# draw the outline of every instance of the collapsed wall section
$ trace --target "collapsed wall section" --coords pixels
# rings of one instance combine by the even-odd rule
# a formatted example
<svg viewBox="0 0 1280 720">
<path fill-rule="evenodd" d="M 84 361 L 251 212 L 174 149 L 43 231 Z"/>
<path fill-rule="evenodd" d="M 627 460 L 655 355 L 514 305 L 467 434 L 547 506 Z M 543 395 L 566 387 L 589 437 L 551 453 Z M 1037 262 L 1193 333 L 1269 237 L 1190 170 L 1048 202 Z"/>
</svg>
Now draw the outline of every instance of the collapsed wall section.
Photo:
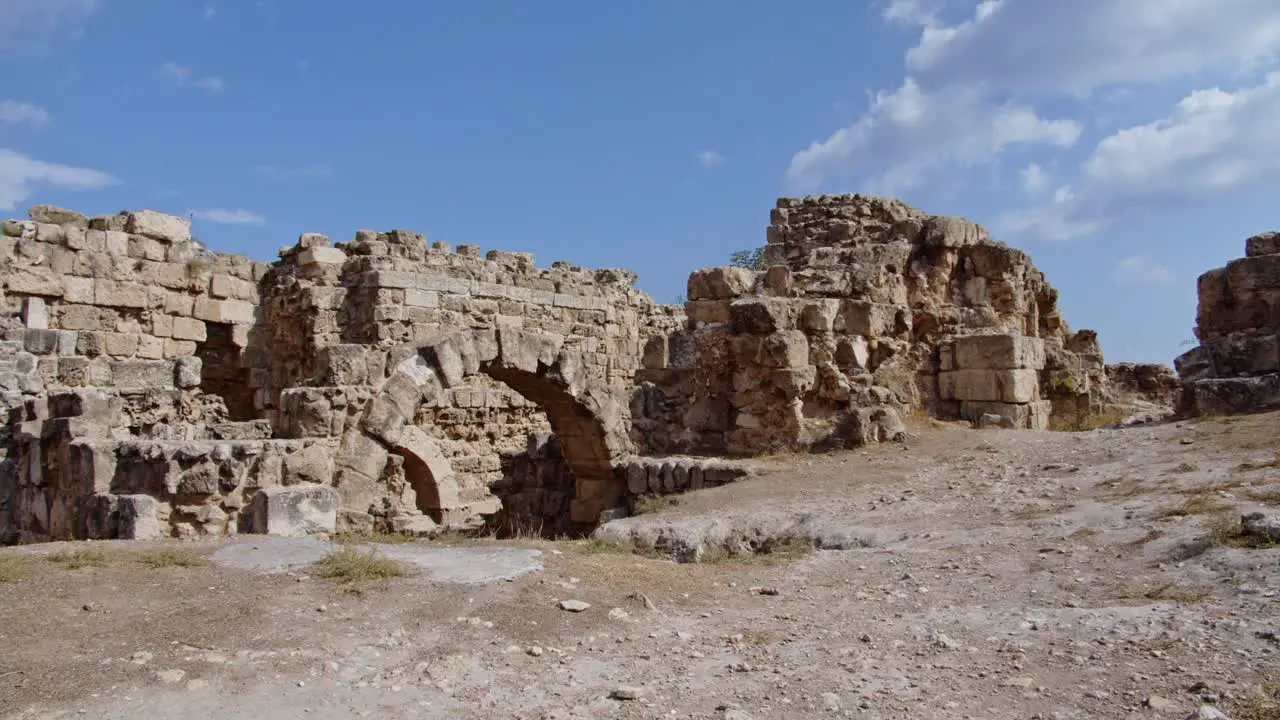
<svg viewBox="0 0 1280 720">
<path fill-rule="evenodd" d="M 902 435 L 901 414 L 976 420 L 993 414 L 1015 427 L 1045 428 L 1054 417 L 1096 412 L 1104 402 L 1106 378 L 1101 352 L 1092 332 L 1071 333 L 1057 306 L 1057 294 L 1025 254 L 990 240 L 982 227 L 959 218 L 930 216 L 895 200 L 855 195 L 780 199 L 772 215 L 760 269 L 715 268 L 690 275 L 685 329 L 651 341 L 633 405 L 637 438 L 650 447 L 668 450 L 752 454 L 771 450 L 869 442 Z"/>
<path fill-rule="evenodd" d="M 1175 364 L 1182 386 L 1180 410 L 1192 415 L 1222 415 L 1280 408 L 1280 245 L 1280 232 L 1272 232 L 1248 238 L 1245 257 L 1231 261 L 1224 267 L 1208 271 L 1199 277 L 1196 336 L 1201 344 L 1176 359 Z"/>
</svg>

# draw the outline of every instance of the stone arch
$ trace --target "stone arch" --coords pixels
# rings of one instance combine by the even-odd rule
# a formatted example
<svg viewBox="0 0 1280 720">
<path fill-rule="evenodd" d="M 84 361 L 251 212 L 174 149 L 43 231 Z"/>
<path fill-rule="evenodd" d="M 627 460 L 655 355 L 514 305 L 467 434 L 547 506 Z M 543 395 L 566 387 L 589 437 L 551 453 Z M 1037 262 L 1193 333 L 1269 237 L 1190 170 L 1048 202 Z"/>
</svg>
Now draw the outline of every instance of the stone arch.
<svg viewBox="0 0 1280 720">
<path fill-rule="evenodd" d="M 405 458 L 406 475 L 419 496 L 419 508 L 434 518 L 447 520 L 450 511 L 461 509 L 457 481 L 436 442 L 412 422 L 419 405 L 462 383 L 466 377 L 480 372 L 501 381 L 543 409 L 564 450 L 565 459 L 576 479 L 576 493 L 571 509 L 571 522 L 585 526 L 597 524 L 608 511 L 626 506 L 626 484 L 613 469 L 632 452 L 626 418 L 627 407 L 606 387 L 589 379 L 586 362 L 578 350 L 565 346 L 564 336 L 511 329 L 459 331 L 420 346 L 405 346 L 392 350 L 388 359 L 388 376 L 367 405 L 356 428 L 344 439 L 339 484 L 340 492 L 349 472 L 368 480 L 379 464 L 357 456 L 372 449 L 369 439 L 385 453 L 395 453 Z"/>
</svg>

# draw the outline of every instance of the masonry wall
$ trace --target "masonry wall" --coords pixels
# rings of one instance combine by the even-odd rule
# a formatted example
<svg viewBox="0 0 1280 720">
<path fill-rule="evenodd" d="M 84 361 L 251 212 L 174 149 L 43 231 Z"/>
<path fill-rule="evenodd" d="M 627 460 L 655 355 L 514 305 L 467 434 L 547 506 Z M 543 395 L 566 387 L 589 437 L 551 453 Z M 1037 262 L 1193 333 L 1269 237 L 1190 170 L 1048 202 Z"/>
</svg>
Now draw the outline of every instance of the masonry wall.
<svg viewBox="0 0 1280 720">
<path fill-rule="evenodd" d="M 1245 257 L 1231 261 L 1224 267 L 1208 271 L 1199 277 L 1196 334 L 1200 344 L 1177 359 L 1175 363 L 1182 385 L 1181 410 L 1191 414 L 1219 415 L 1280 408 L 1280 233 L 1270 232 L 1247 239 Z"/>
<path fill-rule="evenodd" d="M 120 517 L 147 516 L 141 531 L 162 534 L 227 533 L 254 529 L 248 508 L 255 493 L 267 487 L 333 483 L 340 446 L 394 366 L 431 339 L 457 328 L 516 328 L 560 337 L 580 355 L 591 380 L 624 396 L 648 335 L 665 331 L 678 322 L 678 311 L 655 304 L 632 286 L 635 276 L 620 270 L 586 271 L 561 262 L 542 270 L 525 254 L 492 252 L 482 257 L 475 246 L 448 247 L 407 231 L 359 232 L 352 243 L 334 245 L 322 235 L 304 234 L 272 264 L 207 251 L 191 239 L 188 221 L 147 211 L 91 219 L 57 208 L 35 207 L 28 220 L 4 222 L 1 247 L 0 398 L 9 415 L 5 462 L 0 467 L 0 537 L 21 538 L 112 536 L 136 525 Z M 527 446 L 527 433 L 547 430 L 547 416 L 497 379 L 477 377 L 422 406 L 418 421 L 439 439 L 477 510 L 495 507 L 487 486 L 501 478 L 504 452 Z M 371 480 L 382 489 L 360 495 L 341 509 L 359 524 L 420 509 L 400 458 Z"/>
<path fill-rule="evenodd" d="M 985 229 L 962 219 L 928 215 L 895 200 L 847 195 L 780 200 L 770 216 L 764 265 L 761 269 L 716 268 L 694 272 L 689 279 L 686 328 L 651 342 L 632 407 L 637 435 L 652 449 L 749 454 L 772 450 L 848 445 L 886 440 L 905 432 L 900 416 L 917 413 L 974 420 L 995 414 L 1014 427 L 1046 428 L 1053 415 L 1098 410 L 1105 390 L 1105 369 L 1092 332 L 1071 333 L 1056 306 L 1057 294 L 1024 254 L 988 239 Z"/>
</svg>

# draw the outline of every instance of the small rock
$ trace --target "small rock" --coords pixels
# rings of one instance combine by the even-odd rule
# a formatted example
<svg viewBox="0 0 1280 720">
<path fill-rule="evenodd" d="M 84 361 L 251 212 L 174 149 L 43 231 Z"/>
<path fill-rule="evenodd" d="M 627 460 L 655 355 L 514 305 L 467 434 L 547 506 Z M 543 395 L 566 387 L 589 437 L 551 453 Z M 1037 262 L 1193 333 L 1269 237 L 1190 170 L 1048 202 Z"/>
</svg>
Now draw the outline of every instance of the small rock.
<svg viewBox="0 0 1280 720">
<path fill-rule="evenodd" d="M 591 607 L 591 605 L 583 601 L 570 599 L 571 600 L 564 600 L 559 602 L 559 607 L 563 610 L 575 613 L 583 612 Z"/>
<path fill-rule="evenodd" d="M 543 647 L 535 646 L 530 646 L 526 651 L 527 654 L 533 657 L 541 657 L 544 653 Z"/>
<path fill-rule="evenodd" d="M 623 701 L 631 701 L 639 699 L 642 693 L 640 688 L 625 686 L 613 689 L 609 694 L 612 699 Z"/>
<path fill-rule="evenodd" d="M 939 633 L 935 636 L 933 644 L 937 647 L 944 649 L 954 649 L 959 647 L 959 643 L 958 643 L 944 634 Z"/>
<path fill-rule="evenodd" d="M 828 692 L 821 695 L 824 708 L 828 711 L 837 712 L 840 710 L 840 698 L 836 693 Z"/>
<path fill-rule="evenodd" d="M 772 587 L 753 587 L 749 589 L 751 593 L 764 596 L 776 596 L 780 595 L 780 591 L 776 588 Z"/>
<path fill-rule="evenodd" d="M 1030 689 L 1034 683 L 1033 677 L 1018 677 L 1007 680 L 1001 683 L 1001 686 L 1006 687 L 1014 687 L 1024 689 Z"/>
<path fill-rule="evenodd" d="M 1171 700 L 1158 696 L 1153 695 L 1148 697 L 1143 700 L 1143 705 L 1153 710 L 1160 712 L 1168 711 L 1174 709 L 1174 704 Z"/>
<path fill-rule="evenodd" d="M 139 651 L 132 654 L 129 660 L 135 664 L 143 665 L 151 661 L 154 657 L 152 653 L 145 651 Z"/>
<path fill-rule="evenodd" d="M 612 608 L 608 615 L 610 619 L 617 620 L 625 620 L 630 617 L 628 613 L 621 608 Z"/>
<path fill-rule="evenodd" d="M 193 679 L 187 682 L 186 687 L 187 691 L 198 691 L 206 687 L 208 683 L 203 679 Z"/>
<path fill-rule="evenodd" d="M 165 684 L 175 684 L 181 682 L 184 678 L 186 674 L 184 670 L 178 669 L 170 669 L 156 672 L 156 678 Z"/>
</svg>

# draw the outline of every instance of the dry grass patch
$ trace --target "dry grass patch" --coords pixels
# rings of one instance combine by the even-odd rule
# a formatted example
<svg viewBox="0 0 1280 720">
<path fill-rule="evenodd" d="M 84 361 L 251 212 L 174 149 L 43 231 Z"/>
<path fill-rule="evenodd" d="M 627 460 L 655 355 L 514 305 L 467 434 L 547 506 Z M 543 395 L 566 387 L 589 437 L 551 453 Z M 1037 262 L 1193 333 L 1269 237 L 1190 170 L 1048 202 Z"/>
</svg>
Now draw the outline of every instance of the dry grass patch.
<svg viewBox="0 0 1280 720">
<path fill-rule="evenodd" d="M 111 554 L 104 550 L 95 548 L 88 549 L 68 550 L 59 551 L 47 556 L 47 560 L 56 564 L 67 570 L 77 570 L 87 568 L 104 568 L 111 564 L 114 559 Z"/>
<path fill-rule="evenodd" d="M 317 574 L 323 578 L 333 580 L 343 585 L 361 585 L 371 582 L 388 580 L 405 576 L 407 574 L 403 565 L 397 560 L 379 555 L 374 547 L 363 553 L 350 546 L 345 546 L 326 555 L 317 562 Z"/>
<path fill-rule="evenodd" d="M 644 496 L 632 504 L 632 515 L 638 515 L 653 514 L 679 505 L 679 501 L 671 496 Z"/>
<path fill-rule="evenodd" d="M 1227 509 L 1226 505 L 1206 493 L 1193 495 L 1178 506 L 1161 508 L 1156 515 L 1158 519 L 1164 519 L 1176 517 L 1185 517 L 1219 513 Z"/>
<path fill-rule="evenodd" d="M 1280 686 L 1272 685 L 1263 685 L 1263 696 L 1235 700 L 1226 708 L 1232 712 L 1230 716 L 1236 720 L 1280 720 Z"/>
<path fill-rule="evenodd" d="M 1274 547 L 1276 545 L 1265 539 L 1251 535 L 1245 534 L 1239 515 L 1230 514 L 1219 516 L 1210 524 L 1208 533 L 1203 540 L 1208 548 L 1219 547 L 1227 547 L 1243 549 L 1262 549 Z"/>
<path fill-rule="evenodd" d="M 740 638 L 735 637 L 734 639 L 738 639 L 740 643 L 760 646 L 770 644 L 774 638 L 769 632 L 751 628 L 753 629 L 746 629 L 739 633 Z"/>
<path fill-rule="evenodd" d="M 409 534 L 385 532 L 377 532 L 369 534 L 343 533 L 333 536 L 333 541 L 344 544 L 384 544 L 389 545 L 406 544 L 414 542 L 417 538 Z"/>
<path fill-rule="evenodd" d="M 210 565 L 210 561 L 206 558 L 189 550 L 172 548 L 166 548 L 157 550 L 140 552 L 135 558 L 138 563 L 152 569 L 175 568 L 198 568 Z"/>
<path fill-rule="evenodd" d="M 1153 587 L 1126 585 L 1119 586 L 1114 594 L 1117 599 L 1150 602 L 1164 602 L 1182 604 L 1202 604 L 1210 602 L 1215 598 L 1212 588 L 1202 586 L 1180 587 L 1172 583 L 1162 585 Z"/>
<path fill-rule="evenodd" d="M 1245 491 L 1245 496 L 1249 499 L 1263 504 L 1272 505 L 1280 505 L 1280 484 L 1259 488 L 1253 488 Z"/>
<path fill-rule="evenodd" d="M 1172 468 L 1167 472 L 1174 474 L 1183 474 L 1188 473 L 1197 472 L 1201 469 L 1196 465 L 1188 462 L 1184 462 Z"/>
<path fill-rule="evenodd" d="M 0 555 L 0 584 L 17 582 L 30 576 L 31 574 L 31 567 L 29 562 L 24 558 L 11 555 Z"/>
<path fill-rule="evenodd" d="M 812 553 L 815 549 L 812 541 L 802 538 L 789 538 L 778 542 L 767 544 L 749 551 L 735 551 L 728 547 L 713 548 L 703 553 L 698 559 L 698 563 L 716 565 L 775 565 L 791 561 Z"/>
</svg>

